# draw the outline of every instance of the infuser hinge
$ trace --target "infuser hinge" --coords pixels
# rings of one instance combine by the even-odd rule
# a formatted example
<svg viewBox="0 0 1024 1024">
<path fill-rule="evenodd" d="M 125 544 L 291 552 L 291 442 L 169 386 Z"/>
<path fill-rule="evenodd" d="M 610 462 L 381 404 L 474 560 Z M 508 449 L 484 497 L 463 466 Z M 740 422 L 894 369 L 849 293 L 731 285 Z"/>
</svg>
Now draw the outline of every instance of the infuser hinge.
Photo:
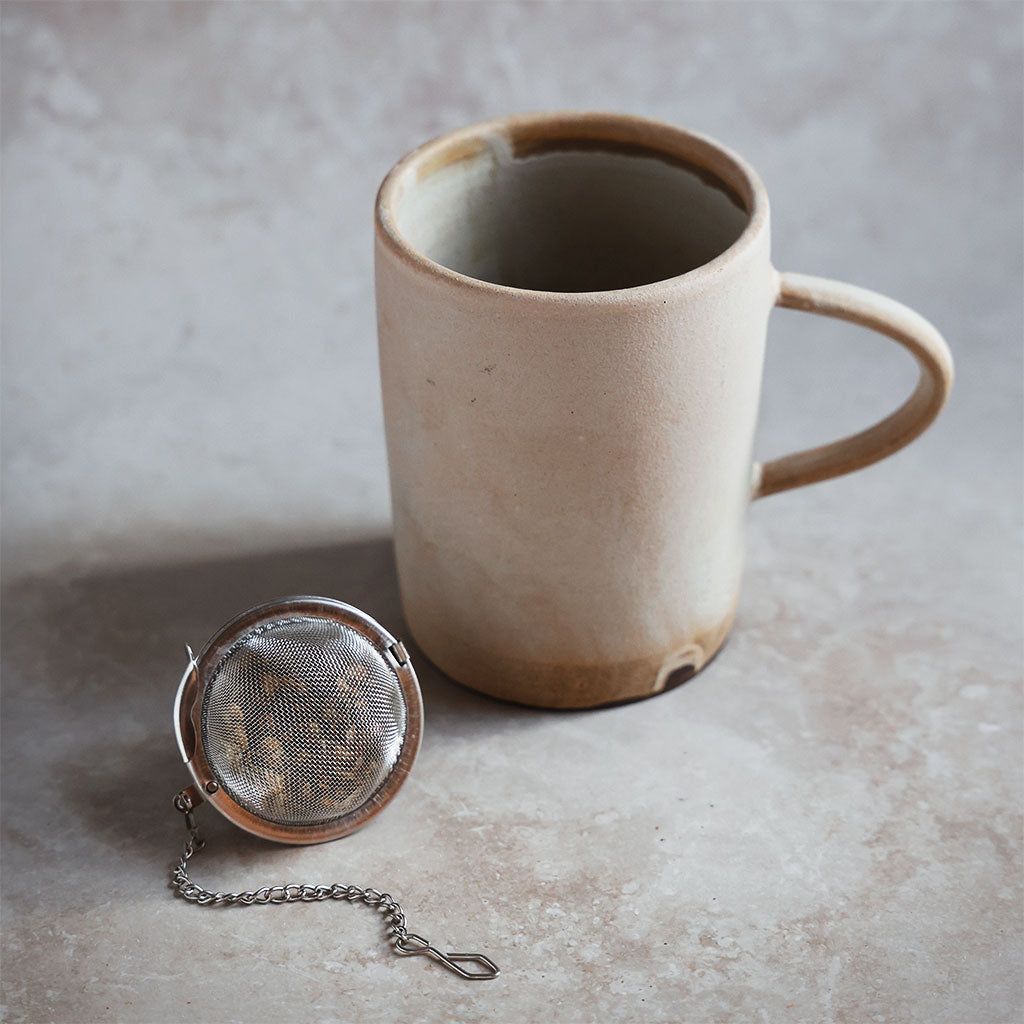
<svg viewBox="0 0 1024 1024">
<path fill-rule="evenodd" d="M 400 640 L 388 647 L 388 651 L 400 666 L 406 666 L 409 662 L 409 656 L 403 642 Z"/>
</svg>

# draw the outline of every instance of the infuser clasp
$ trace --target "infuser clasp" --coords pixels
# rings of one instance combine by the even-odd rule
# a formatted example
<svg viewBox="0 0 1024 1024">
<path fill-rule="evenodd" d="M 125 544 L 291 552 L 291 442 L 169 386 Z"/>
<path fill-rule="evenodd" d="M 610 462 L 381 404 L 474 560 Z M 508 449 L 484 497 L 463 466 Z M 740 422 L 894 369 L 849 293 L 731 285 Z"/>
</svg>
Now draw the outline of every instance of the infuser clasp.
<svg viewBox="0 0 1024 1024">
<path fill-rule="evenodd" d="M 172 802 L 175 809 L 184 814 L 186 827 L 190 834 L 192 842 L 196 848 L 202 848 L 205 844 L 205 840 L 198 836 L 198 828 L 194 814 L 195 807 L 202 803 L 203 799 L 194 786 L 190 786 L 175 795 Z"/>
</svg>

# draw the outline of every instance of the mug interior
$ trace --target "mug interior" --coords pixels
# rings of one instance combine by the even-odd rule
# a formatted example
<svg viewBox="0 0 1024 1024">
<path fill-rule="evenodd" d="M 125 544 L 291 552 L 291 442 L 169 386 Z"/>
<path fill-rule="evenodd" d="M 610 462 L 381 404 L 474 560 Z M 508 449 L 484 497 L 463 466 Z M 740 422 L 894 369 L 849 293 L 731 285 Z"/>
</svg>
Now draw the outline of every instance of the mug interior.
<svg viewBox="0 0 1024 1024">
<path fill-rule="evenodd" d="M 559 134 L 555 125 L 550 133 L 494 131 L 467 138 L 455 136 L 427 146 L 417 155 L 391 205 L 393 226 L 408 245 L 439 265 L 474 279 L 513 288 L 555 292 L 609 291 L 648 284 L 682 275 L 715 259 L 738 240 L 751 219 L 752 199 L 694 155 L 652 142 L 610 137 L 610 132 Z"/>
</svg>

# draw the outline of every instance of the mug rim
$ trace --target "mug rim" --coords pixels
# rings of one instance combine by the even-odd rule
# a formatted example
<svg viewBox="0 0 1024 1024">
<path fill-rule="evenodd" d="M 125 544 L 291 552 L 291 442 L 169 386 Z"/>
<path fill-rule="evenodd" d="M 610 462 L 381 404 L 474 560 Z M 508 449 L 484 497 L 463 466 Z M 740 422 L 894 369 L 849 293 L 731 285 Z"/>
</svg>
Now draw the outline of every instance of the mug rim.
<svg viewBox="0 0 1024 1024">
<path fill-rule="evenodd" d="M 501 296 L 573 302 L 629 300 L 697 284 L 714 275 L 749 249 L 768 226 L 769 207 L 766 189 L 754 169 L 734 151 L 709 136 L 668 123 L 631 114 L 582 111 L 551 111 L 507 116 L 480 121 L 429 140 L 405 155 L 391 168 L 378 189 L 375 204 L 375 226 L 377 237 L 394 255 L 413 268 L 465 288 Z M 485 149 L 487 136 L 502 135 L 515 147 L 537 151 L 547 142 L 576 143 L 594 141 L 631 148 L 635 155 L 641 150 L 662 154 L 693 171 L 714 177 L 714 187 L 727 189 L 744 206 L 747 219 L 739 238 L 710 260 L 679 275 L 624 288 L 579 292 L 529 289 L 487 281 L 456 271 L 430 258 L 410 243 L 396 225 L 393 207 L 403 185 L 413 177 L 420 178 L 451 163 L 470 158 Z"/>
</svg>

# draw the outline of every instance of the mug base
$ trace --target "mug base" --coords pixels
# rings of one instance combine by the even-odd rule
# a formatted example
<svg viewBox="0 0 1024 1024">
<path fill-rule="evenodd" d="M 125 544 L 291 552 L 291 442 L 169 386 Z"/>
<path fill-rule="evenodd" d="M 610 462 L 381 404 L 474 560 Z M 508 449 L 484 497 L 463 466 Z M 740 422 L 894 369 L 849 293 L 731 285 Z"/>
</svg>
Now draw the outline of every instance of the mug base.
<svg viewBox="0 0 1024 1024">
<path fill-rule="evenodd" d="M 439 657 L 430 643 L 424 643 L 410 624 L 412 638 L 428 661 L 446 677 L 466 688 L 497 700 L 521 706 L 560 710 L 597 709 L 631 703 L 653 697 L 682 685 L 706 667 L 724 646 L 734 617 L 731 613 L 718 627 L 701 634 L 669 656 L 608 663 L 533 663 L 490 654 L 475 663 L 470 662 L 464 647 L 456 653 L 454 649 Z"/>
</svg>

